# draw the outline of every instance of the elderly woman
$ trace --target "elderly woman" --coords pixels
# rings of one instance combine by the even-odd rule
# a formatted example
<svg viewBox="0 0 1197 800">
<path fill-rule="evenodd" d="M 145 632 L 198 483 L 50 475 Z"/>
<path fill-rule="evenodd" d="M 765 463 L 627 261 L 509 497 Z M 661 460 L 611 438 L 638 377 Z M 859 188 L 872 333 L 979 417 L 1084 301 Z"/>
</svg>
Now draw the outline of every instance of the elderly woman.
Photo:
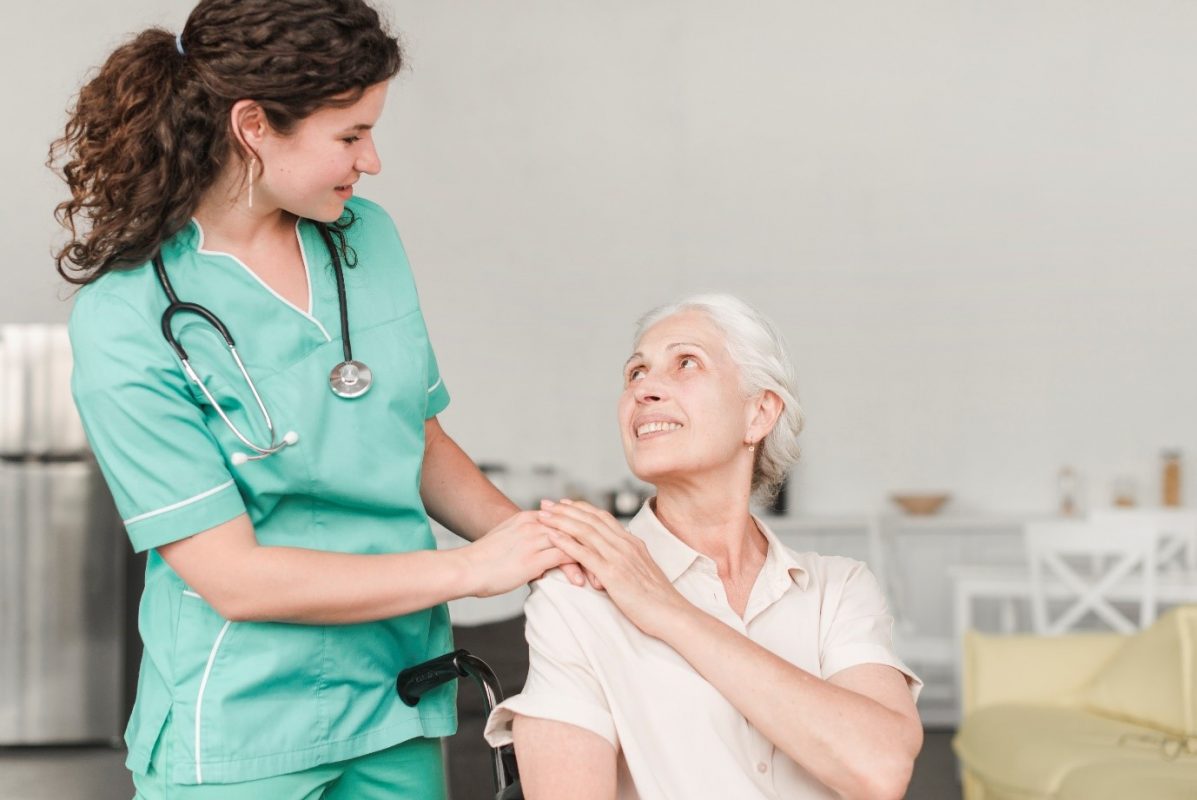
<svg viewBox="0 0 1197 800">
<path fill-rule="evenodd" d="M 790 551 L 749 508 L 751 497 L 768 498 L 797 457 L 796 438 L 802 424 L 789 361 L 769 321 L 732 296 L 697 296 L 652 312 L 641 322 L 633 355 L 626 363 L 618 416 L 625 453 L 633 473 L 658 491 L 624 530 L 612 517 L 582 502 L 545 503 L 540 516 L 553 531 L 550 541 L 592 573 L 594 586 L 575 586 L 556 570 L 537 582 L 526 607 L 531 670 L 523 692 L 500 704 L 487 724 L 491 745 L 514 741 L 528 800 L 602 798 L 736 798 L 901 798 L 923 739 L 915 702 L 921 683 L 893 654 L 886 602 L 866 565 L 851 559 Z"/>
</svg>

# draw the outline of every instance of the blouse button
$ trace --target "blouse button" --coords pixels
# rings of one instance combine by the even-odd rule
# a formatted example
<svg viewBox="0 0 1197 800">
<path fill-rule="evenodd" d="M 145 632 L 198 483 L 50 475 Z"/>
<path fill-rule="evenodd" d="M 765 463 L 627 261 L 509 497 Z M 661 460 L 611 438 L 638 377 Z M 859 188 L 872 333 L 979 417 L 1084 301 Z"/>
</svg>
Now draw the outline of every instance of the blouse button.
<svg viewBox="0 0 1197 800">
<path fill-rule="evenodd" d="M 766 763 L 762 761 L 757 764 L 756 768 L 759 773 L 763 773 L 767 772 L 768 767 Z"/>
</svg>

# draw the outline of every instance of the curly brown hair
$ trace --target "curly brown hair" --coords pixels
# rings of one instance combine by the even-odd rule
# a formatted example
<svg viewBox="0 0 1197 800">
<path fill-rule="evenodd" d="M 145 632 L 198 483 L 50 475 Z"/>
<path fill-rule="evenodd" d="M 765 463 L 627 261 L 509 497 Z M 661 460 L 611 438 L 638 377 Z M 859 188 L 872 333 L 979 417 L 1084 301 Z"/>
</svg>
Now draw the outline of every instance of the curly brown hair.
<svg viewBox="0 0 1197 800">
<path fill-rule="evenodd" d="M 229 115 L 234 102 L 248 98 L 257 101 L 274 130 L 286 135 L 304 118 L 323 107 L 353 105 L 369 86 L 391 79 L 403 65 L 398 42 L 385 28 L 376 10 L 362 0 L 202 0 L 192 11 L 179 38 L 159 27 L 145 30 L 114 51 L 78 94 L 62 136 L 51 145 L 47 165 L 62 175 L 72 196 L 55 208 L 55 217 L 69 231 L 70 239 L 55 255 L 58 272 L 71 284 L 86 285 L 110 270 L 143 264 L 163 242 L 186 225 L 203 195 L 231 159 L 247 160 L 241 147 L 234 147 Z M 345 249 L 343 229 L 353 222 L 351 215 L 330 226 Z"/>
</svg>

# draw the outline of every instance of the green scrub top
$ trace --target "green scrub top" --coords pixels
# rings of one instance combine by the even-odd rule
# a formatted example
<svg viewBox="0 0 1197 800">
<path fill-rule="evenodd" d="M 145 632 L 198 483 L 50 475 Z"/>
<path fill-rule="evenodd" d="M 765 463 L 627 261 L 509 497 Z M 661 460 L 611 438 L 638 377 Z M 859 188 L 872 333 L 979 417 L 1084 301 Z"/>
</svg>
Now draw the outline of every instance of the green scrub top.
<svg viewBox="0 0 1197 800">
<path fill-rule="evenodd" d="M 410 709 L 398 699 L 393 685 L 399 670 L 453 649 L 446 605 L 371 623 L 334 626 L 226 621 L 152 550 L 248 513 L 260 544 L 364 554 L 435 549 L 435 543 L 419 493 L 425 422 L 450 402 L 429 342 L 408 261 L 393 222 L 377 204 L 355 197 L 346 206 L 357 218 L 346 234 L 357 264 L 344 270 L 354 357 L 372 368 L 375 383 L 366 395 L 340 399 L 329 390 L 328 374 L 343 358 L 336 284 L 327 248 L 311 221 L 297 221 L 296 232 L 307 272 L 312 307 L 301 310 L 275 293 L 234 256 L 204 249 L 203 230 L 195 220 L 161 246 L 163 261 L 180 301 L 203 304 L 224 322 L 272 418 L 279 441 L 288 430 L 298 433 L 298 443 L 260 461 L 233 466 L 232 455 L 248 451 L 208 404 L 161 333 L 161 316 L 168 303 L 151 264 L 107 274 L 80 291 L 69 323 L 75 363 L 71 387 L 90 442 L 136 551 L 150 550 L 138 623 L 145 647 L 135 707 L 127 729 L 128 768 L 144 775 L 158 740 L 170 736 L 169 781 L 177 783 L 228 783 L 280 775 L 381 750 L 412 738 L 448 736 L 456 731 L 455 688 L 451 682 Z M 218 332 L 196 315 L 180 312 L 171 323 L 194 368 L 237 427 L 259 447 L 271 441 L 264 419 Z"/>
</svg>

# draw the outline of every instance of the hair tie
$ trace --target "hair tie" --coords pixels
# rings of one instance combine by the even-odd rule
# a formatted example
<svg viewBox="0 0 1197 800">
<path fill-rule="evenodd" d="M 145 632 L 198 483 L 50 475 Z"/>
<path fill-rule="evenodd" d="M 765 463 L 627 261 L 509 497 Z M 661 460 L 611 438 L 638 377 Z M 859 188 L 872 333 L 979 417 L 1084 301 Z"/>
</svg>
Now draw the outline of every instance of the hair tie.
<svg viewBox="0 0 1197 800">
<path fill-rule="evenodd" d="M 181 33 L 176 34 L 175 40 L 177 52 L 184 57 L 185 53 L 181 37 L 183 33 L 179 32 Z"/>
</svg>

